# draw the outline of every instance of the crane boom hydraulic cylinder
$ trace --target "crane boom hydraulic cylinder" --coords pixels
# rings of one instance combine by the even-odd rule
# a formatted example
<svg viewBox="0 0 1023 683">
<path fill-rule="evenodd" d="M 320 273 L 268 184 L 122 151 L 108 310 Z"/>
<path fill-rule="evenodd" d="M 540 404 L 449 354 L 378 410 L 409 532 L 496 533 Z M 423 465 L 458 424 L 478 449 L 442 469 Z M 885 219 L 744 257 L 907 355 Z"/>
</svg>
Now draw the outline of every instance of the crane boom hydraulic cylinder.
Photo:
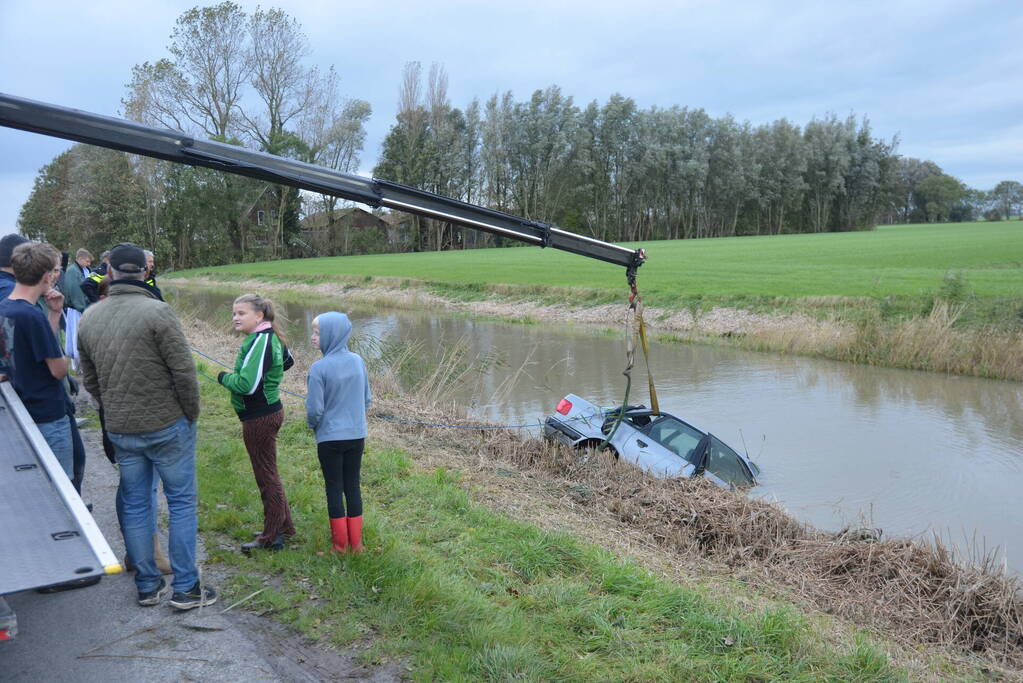
<svg viewBox="0 0 1023 683">
<path fill-rule="evenodd" d="M 540 246 L 554 248 L 626 267 L 632 275 L 645 260 L 644 250 L 631 249 L 567 231 L 546 223 L 534 221 L 384 180 L 367 178 L 227 144 L 194 138 L 184 133 L 150 127 L 134 122 L 26 99 L 0 93 L 0 125 L 8 127 L 194 166 L 201 166 L 367 204 L 373 207 L 383 207 L 455 224 Z"/>
</svg>

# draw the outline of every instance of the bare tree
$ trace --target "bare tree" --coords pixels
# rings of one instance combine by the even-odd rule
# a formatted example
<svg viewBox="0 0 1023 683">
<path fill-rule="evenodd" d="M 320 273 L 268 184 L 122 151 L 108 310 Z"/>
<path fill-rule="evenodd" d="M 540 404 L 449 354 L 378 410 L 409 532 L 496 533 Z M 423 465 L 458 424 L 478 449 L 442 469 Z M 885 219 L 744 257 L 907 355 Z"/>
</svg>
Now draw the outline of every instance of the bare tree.
<svg viewBox="0 0 1023 683">
<path fill-rule="evenodd" d="M 249 19 L 249 62 L 251 66 L 251 84 L 264 106 L 260 115 L 245 116 L 247 132 L 266 149 L 274 153 L 274 148 L 283 144 L 274 137 L 281 135 L 293 119 L 315 105 L 317 88 L 321 83 L 316 69 L 304 67 L 304 61 L 310 52 L 308 41 L 297 21 L 278 8 L 265 11 L 259 10 Z"/>
<path fill-rule="evenodd" d="M 153 73 L 158 94 L 156 101 L 162 110 L 173 111 L 176 104 L 178 110 L 174 116 L 179 129 L 186 130 L 180 124 L 186 120 L 210 136 L 226 140 L 235 127 L 244 85 L 250 72 L 245 27 L 245 14 L 237 4 L 227 1 L 213 7 L 194 8 L 184 13 L 177 21 L 171 35 L 169 50 L 174 59 L 172 69 L 159 61 Z"/>
<path fill-rule="evenodd" d="M 315 68 L 308 68 L 303 64 L 310 51 L 307 39 L 297 21 L 280 9 L 256 10 L 249 20 L 249 62 L 251 66 L 251 85 L 264 106 L 258 114 L 244 115 L 246 131 L 262 149 L 272 154 L 302 158 L 308 155 L 308 147 L 299 136 L 288 131 L 288 126 L 317 105 L 318 88 L 322 80 Z M 297 220 L 299 200 L 297 191 L 289 187 L 277 185 L 274 189 L 277 207 L 271 222 L 273 230 L 271 245 L 273 255 L 283 255 L 285 247 L 285 226 L 288 221 Z"/>
<path fill-rule="evenodd" d="M 365 125 L 371 114 L 371 107 L 367 101 L 356 99 L 343 99 L 338 93 L 338 79 L 335 71 L 330 68 L 317 87 L 315 100 L 299 119 L 297 129 L 299 135 L 309 148 L 306 161 L 344 172 L 354 172 L 358 170 L 366 135 Z M 341 200 L 331 195 L 315 195 L 309 199 L 317 212 L 322 210 L 326 217 L 326 227 L 329 231 L 336 222 L 335 212 Z M 341 253 L 349 253 L 349 231 L 346 225 L 342 238 Z"/>
</svg>

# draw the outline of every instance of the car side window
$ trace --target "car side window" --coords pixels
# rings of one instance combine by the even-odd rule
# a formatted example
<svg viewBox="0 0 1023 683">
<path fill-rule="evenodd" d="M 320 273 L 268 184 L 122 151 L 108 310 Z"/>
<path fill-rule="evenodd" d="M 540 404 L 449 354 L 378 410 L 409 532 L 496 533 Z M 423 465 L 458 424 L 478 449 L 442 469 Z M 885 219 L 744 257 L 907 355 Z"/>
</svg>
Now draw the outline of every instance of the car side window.
<svg viewBox="0 0 1023 683">
<path fill-rule="evenodd" d="M 708 448 L 705 469 L 730 485 L 739 487 L 751 485 L 755 483 L 738 456 L 732 449 L 712 435 Z"/>
<path fill-rule="evenodd" d="M 639 429 L 646 427 L 651 421 L 650 415 L 629 415 L 624 419 Z"/>
<path fill-rule="evenodd" d="M 647 432 L 650 438 L 656 441 L 690 462 L 694 463 L 697 448 L 704 435 L 694 428 L 667 416 L 654 423 Z"/>
</svg>

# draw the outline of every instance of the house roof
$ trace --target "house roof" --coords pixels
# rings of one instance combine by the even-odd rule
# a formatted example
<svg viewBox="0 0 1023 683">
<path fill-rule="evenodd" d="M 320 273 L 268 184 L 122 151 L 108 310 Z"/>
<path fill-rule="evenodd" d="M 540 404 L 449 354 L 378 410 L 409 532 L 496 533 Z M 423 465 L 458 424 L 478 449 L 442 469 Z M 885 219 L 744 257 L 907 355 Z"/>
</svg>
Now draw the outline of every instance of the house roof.
<svg viewBox="0 0 1023 683">
<path fill-rule="evenodd" d="M 390 225 L 395 226 L 399 224 L 403 221 L 409 218 L 408 214 L 403 214 L 405 213 L 391 211 L 380 215 L 379 218 Z"/>
<path fill-rule="evenodd" d="M 328 213 L 323 211 L 318 211 L 302 218 L 300 222 L 303 227 L 311 228 L 326 227 L 329 223 Z M 365 214 L 372 216 L 372 213 L 358 207 L 348 207 L 339 209 L 333 212 L 335 223 L 345 217 L 358 213 Z"/>
</svg>

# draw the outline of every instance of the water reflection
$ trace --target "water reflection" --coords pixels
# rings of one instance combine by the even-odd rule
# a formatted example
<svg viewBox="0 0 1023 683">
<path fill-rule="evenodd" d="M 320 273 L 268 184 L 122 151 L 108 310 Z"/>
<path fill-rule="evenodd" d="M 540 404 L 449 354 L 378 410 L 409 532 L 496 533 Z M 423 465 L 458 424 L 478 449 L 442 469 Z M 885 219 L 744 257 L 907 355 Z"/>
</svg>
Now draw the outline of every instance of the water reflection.
<svg viewBox="0 0 1023 683">
<path fill-rule="evenodd" d="M 653 345 L 651 362 L 663 408 L 710 431 L 738 449 L 748 450 L 763 470 L 762 484 L 754 494 L 777 499 L 800 518 L 829 530 L 862 520 L 893 535 L 926 536 L 934 532 L 961 548 L 971 544 L 1004 547 L 1010 567 L 1023 565 L 1017 550 L 1023 538 L 1022 514 L 1013 503 L 1023 479 L 1023 384 L 967 378 L 692 345 Z M 474 356 L 491 358 L 486 371 L 461 388 L 455 399 L 481 417 L 509 423 L 535 422 L 551 411 L 563 394 L 573 392 L 603 404 L 617 404 L 624 398 L 624 346 L 621 338 L 546 325 L 526 326 L 424 314 L 350 310 L 358 335 L 417 341 L 423 355 L 436 360 L 449 346 L 466 339 Z M 230 296 L 191 291 L 177 303 L 205 318 L 228 322 Z M 311 320 L 321 309 L 286 303 L 287 326 L 297 353 L 313 353 L 307 342 Z M 644 367 L 638 360 L 631 403 L 645 403 L 647 396 Z"/>
</svg>

